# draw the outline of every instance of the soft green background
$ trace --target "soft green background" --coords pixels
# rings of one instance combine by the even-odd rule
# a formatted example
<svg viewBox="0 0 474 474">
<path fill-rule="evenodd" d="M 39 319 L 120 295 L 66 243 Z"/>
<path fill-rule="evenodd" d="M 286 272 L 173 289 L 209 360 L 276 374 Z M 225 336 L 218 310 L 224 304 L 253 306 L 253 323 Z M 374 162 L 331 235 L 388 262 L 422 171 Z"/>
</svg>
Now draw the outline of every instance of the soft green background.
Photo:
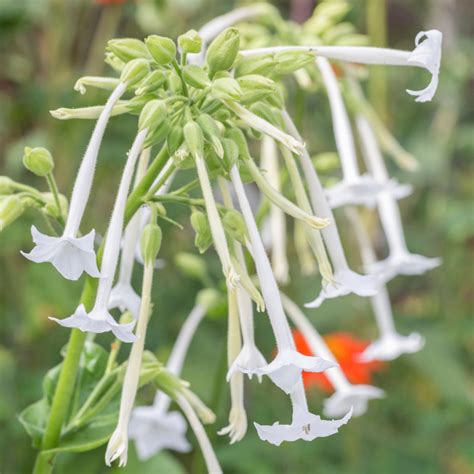
<svg viewBox="0 0 474 474">
<path fill-rule="evenodd" d="M 245 440 L 231 447 L 214 433 L 227 423 L 228 391 L 223 379 L 225 367 L 225 320 L 207 320 L 197 334 L 183 375 L 218 414 L 217 425 L 208 430 L 226 473 L 351 474 L 446 473 L 465 474 L 473 471 L 472 431 L 472 335 L 474 216 L 472 207 L 474 134 L 472 100 L 472 42 L 468 25 L 473 13 L 469 0 L 392 0 L 388 2 L 389 46 L 410 49 L 416 32 L 437 26 L 445 32 L 445 49 L 439 90 L 432 104 L 416 104 L 403 90 L 423 85 L 428 75 L 395 68 L 387 70 L 389 125 L 401 142 L 420 159 L 420 172 L 409 175 L 388 164 L 399 179 L 415 183 L 416 193 L 401 203 L 410 250 L 444 259 L 444 266 L 424 276 L 398 278 L 389 285 L 399 332 L 421 331 L 428 341 L 423 351 L 388 364 L 373 382 L 388 392 L 386 400 L 373 402 L 366 416 L 351 421 L 337 436 L 308 443 L 283 444 L 280 449 L 259 441 L 251 424 Z M 143 1 L 119 6 L 99 6 L 91 0 L 0 0 L 0 173 L 40 187 L 44 184 L 22 168 L 21 159 L 23 146 L 47 145 L 56 157 L 58 185 L 67 196 L 92 126 L 90 122 L 57 122 L 48 115 L 49 109 L 103 102 L 104 94 L 92 92 L 81 98 L 71 89 L 77 76 L 105 73 L 101 57 L 106 40 L 113 36 L 143 36 L 152 32 L 174 36 L 232 8 L 232 1 L 206 0 Z M 29 264 L 18 252 L 31 246 L 29 226 L 42 223 L 30 212 L 0 235 L 0 473 L 17 474 L 29 472 L 35 456 L 28 437 L 16 418 L 21 409 L 41 397 L 41 381 L 48 368 L 59 362 L 59 350 L 67 341 L 68 331 L 47 320 L 48 315 L 69 315 L 77 304 L 81 283 L 65 282 L 50 266 Z M 166 227 L 162 252 L 168 266 L 157 274 L 154 299 L 156 305 L 147 343 L 164 360 L 200 286 L 180 274 L 173 263 L 173 254 L 181 250 L 194 251 L 190 228 L 182 209 L 169 208 L 171 214 L 187 224 L 184 231 Z M 119 177 L 118 171 L 135 129 L 132 118 L 114 118 L 107 131 L 85 228 L 90 225 L 103 232 Z M 353 296 L 325 303 L 322 309 L 308 312 L 322 333 L 342 329 L 368 340 L 376 334 L 368 301 Z M 289 419 L 289 401 L 266 380 L 260 386 L 254 381 L 245 385 L 249 419 L 265 423 Z M 334 150 L 326 100 L 321 96 L 303 99 L 309 104 L 301 119 L 313 153 Z M 145 466 L 131 459 L 125 473 L 146 473 L 204 472 L 199 451 L 185 455 L 162 455 Z M 60 457 L 57 472 L 84 474 L 109 472 L 103 465 L 104 447 L 90 454 Z M 290 247 L 293 281 L 288 291 L 302 304 L 317 292 L 317 278 L 300 279 L 294 252 Z M 257 334 L 267 355 L 273 350 L 267 322 L 257 319 Z M 350 18 L 364 33 L 366 1 L 356 0 Z M 342 214 L 338 214 L 351 262 L 356 266 L 360 264 Z M 322 393 L 309 391 L 310 405 L 320 411 Z M 283 15 L 295 11 L 299 2 L 279 1 Z M 208 261 L 217 280 L 219 272 L 214 255 L 209 251 Z M 145 390 L 141 395 L 142 401 L 151 401 L 152 393 Z M 111 339 L 103 335 L 97 340 L 107 346 Z"/>
</svg>

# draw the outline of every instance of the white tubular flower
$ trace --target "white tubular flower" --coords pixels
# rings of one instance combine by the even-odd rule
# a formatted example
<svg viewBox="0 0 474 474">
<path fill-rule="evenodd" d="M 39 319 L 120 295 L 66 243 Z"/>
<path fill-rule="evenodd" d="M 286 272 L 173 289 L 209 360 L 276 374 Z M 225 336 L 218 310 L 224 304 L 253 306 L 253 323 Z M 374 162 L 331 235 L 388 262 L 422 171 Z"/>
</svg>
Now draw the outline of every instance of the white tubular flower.
<svg viewBox="0 0 474 474">
<path fill-rule="evenodd" d="M 85 120 L 98 119 L 106 109 L 106 105 L 99 105 L 97 106 L 91 106 L 79 108 L 60 108 L 50 111 L 51 116 L 59 120 L 65 120 L 80 119 Z M 109 117 L 120 115 L 129 112 L 129 106 L 127 101 L 116 101 L 116 104 L 109 113 Z"/>
<path fill-rule="evenodd" d="M 384 397 L 384 391 L 376 387 L 368 385 L 354 385 L 349 382 L 340 367 L 334 367 L 324 372 L 335 389 L 335 393 L 329 398 L 324 401 L 324 416 L 343 416 L 352 408 L 353 412 L 353 416 L 359 416 L 365 413 L 368 407 L 368 402 L 373 399 L 378 399 Z M 297 305 L 285 295 L 281 294 L 282 300 L 286 311 L 292 321 L 300 332 L 304 337 L 312 353 L 333 361 L 337 362 L 334 356 L 326 344 L 324 340 Z"/>
<path fill-rule="evenodd" d="M 244 403 L 244 380 L 242 372 L 236 371 L 227 379 L 230 381 L 231 407 L 228 420 L 229 424 L 218 432 L 219 435 L 229 435 L 230 439 L 230 444 L 240 441 L 245 435 L 247 431 L 247 418 Z M 239 309 L 237 299 L 236 289 L 228 288 L 228 305 L 229 309 L 228 320 L 228 345 L 227 349 L 228 355 L 228 365 L 232 366 L 240 352 L 242 346 L 239 325 Z"/>
<path fill-rule="evenodd" d="M 352 415 L 352 409 L 342 418 L 338 420 L 322 420 L 320 417 L 309 412 L 307 404 L 301 375 L 295 389 L 291 394 L 292 410 L 292 420 L 291 424 L 287 425 L 280 424 L 276 422 L 272 425 L 260 425 L 254 422 L 259 438 L 272 444 L 278 446 L 285 441 L 290 442 L 300 440 L 311 441 L 317 438 L 330 436 L 337 433 L 340 427 L 347 424 Z"/>
<path fill-rule="evenodd" d="M 393 360 L 406 353 L 413 353 L 422 349 L 424 345 L 424 339 L 419 333 L 412 333 L 407 336 L 400 335 L 396 330 L 388 291 L 384 284 L 380 283 L 379 293 L 371 298 L 371 302 L 379 332 L 379 338 L 367 347 L 360 357 L 360 360 L 366 362 L 374 360 Z M 370 239 L 356 211 L 350 208 L 347 214 L 352 223 L 353 228 L 360 248 L 362 260 L 365 268 L 370 268 L 376 260 L 376 256 L 371 244 Z"/>
<path fill-rule="evenodd" d="M 253 250 L 253 255 L 262 293 L 275 337 L 278 351 L 277 355 L 271 363 L 254 372 L 258 375 L 268 375 L 276 385 L 289 394 L 301 378 L 301 370 L 316 372 L 324 371 L 335 364 L 318 357 L 305 356 L 297 352 L 287 320 L 283 310 L 278 288 L 256 224 L 237 167 L 233 166 L 230 173 L 232 181 L 248 231 Z"/>
<path fill-rule="evenodd" d="M 123 240 L 118 281 L 111 291 L 108 305 L 109 309 L 118 308 L 123 312 L 127 310 L 131 312 L 136 321 L 138 318 L 140 307 L 140 298 L 133 288 L 131 283 L 134 263 L 135 248 L 139 241 L 140 230 L 144 229 L 139 227 L 140 221 L 140 210 L 131 219 L 125 230 Z M 142 152 L 140 157 L 135 178 L 135 187 L 142 178 L 146 170 L 148 164 L 150 153 L 150 149 L 148 148 Z"/>
<path fill-rule="evenodd" d="M 119 459 L 119 467 L 123 467 L 127 464 L 128 456 L 128 441 L 127 426 L 118 426 L 112 435 L 108 443 L 105 457 L 105 461 L 106 465 L 110 467 L 112 462 L 117 459 Z"/>
<path fill-rule="evenodd" d="M 368 268 L 372 272 L 377 273 L 386 282 L 398 275 L 418 275 L 437 267 L 442 263 L 440 258 L 430 258 L 410 253 L 407 247 L 399 208 L 394 195 L 390 192 L 384 191 L 378 195 L 377 200 L 379 214 L 384 232 L 388 243 L 390 253 L 388 258 L 379 262 L 372 262 Z M 363 146 L 364 156 L 368 167 L 376 180 L 381 181 L 387 180 L 388 176 L 384 161 L 370 125 L 362 116 L 357 116 L 357 123 Z"/>
<path fill-rule="evenodd" d="M 21 253 L 28 259 L 38 263 L 50 261 L 65 279 L 76 280 L 85 272 L 94 277 L 100 276 L 97 266 L 94 245 L 95 230 L 82 237 L 78 237 L 80 225 L 89 196 L 92 185 L 97 158 L 103 135 L 113 107 L 117 101 L 126 90 L 126 83 L 120 83 L 110 96 L 97 122 L 78 172 L 71 197 L 68 215 L 63 235 L 59 237 L 52 237 L 41 233 L 33 225 L 32 230 L 33 239 L 36 245 L 30 253 Z"/>
<path fill-rule="evenodd" d="M 112 331 L 116 337 L 125 342 L 132 342 L 136 339 L 132 331 L 134 323 L 122 324 L 116 323 L 108 310 L 108 304 L 118 260 L 122 236 L 125 207 L 134 169 L 148 130 L 144 129 L 138 133 L 130 150 L 119 187 L 107 234 L 102 261 L 101 274 L 95 303 L 93 309 L 87 314 L 83 304 L 79 306 L 73 315 L 65 319 L 49 318 L 66 327 L 74 327 L 84 331 L 98 333 Z"/>
<path fill-rule="evenodd" d="M 226 106 L 231 110 L 245 123 L 252 128 L 272 138 L 286 147 L 291 151 L 298 155 L 301 155 L 305 149 L 305 144 L 300 140 L 298 140 L 284 132 L 270 123 L 239 104 L 231 101 L 223 101 Z"/>
<path fill-rule="evenodd" d="M 312 52 L 318 57 L 322 57 L 349 62 L 372 65 L 415 66 L 428 70 L 432 76 L 430 84 L 424 89 L 419 91 L 406 90 L 411 95 L 416 96 L 416 102 L 426 102 L 432 99 L 436 91 L 441 59 L 442 33 L 436 29 L 418 33 L 415 39 L 415 48 L 412 52 L 384 48 L 353 46 L 279 46 L 253 49 L 240 51 L 241 56 L 250 56 L 288 51 Z"/>
<path fill-rule="evenodd" d="M 272 205 L 270 209 L 269 224 L 269 229 L 271 236 L 271 261 L 274 275 L 277 281 L 282 284 L 288 283 L 289 279 L 289 266 L 286 251 L 286 219 L 284 214 L 279 207 Z M 281 192 L 279 167 L 277 148 L 274 140 L 268 136 L 264 136 L 262 140 L 261 151 L 261 168 L 266 171 L 268 182 L 279 192 Z"/>
<path fill-rule="evenodd" d="M 384 187 L 385 183 L 376 182 L 371 175 L 360 175 L 353 136 L 349 118 L 342 96 L 336 76 L 328 60 L 323 57 L 316 57 L 316 63 L 321 73 L 326 89 L 330 105 L 334 135 L 343 173 L 343 180 L 326 191 L 330 206 L 334 208 L 350 204 L 356 205 L 375 206 L 377 193 Z"/>
<path fill-rule="evenodd" d="M 104 77 L 90 76 L 86 76 L 77 80 L 74 86 L 74 90 L 77 91 L 83 96 L 86 92 L 88 87 L 93 87 L 101 89 L 109 90 L 113 90 L 119 83 L 120 79 L 116 78 Z"/>
<path fill-rule="evenodd" d="M 344 252 L 337 227 L 335 223 L 334 216 L 325 196 L 323 188 L 307 151 L 305 150 L 301 157 L 301 163 L 304 175 L 308 185 L 308 189 L 311 202 L 314 212 L 320 216 L 331 220 L 332 224 L 328 226 L 321 231 L 326 247 L 332 262 L 334 274 L 331 281 L 323 284 L 322 290 L 319 296 L 305 307 L 319 307 L 325 299 L 334 298 L 352 293 L 362 296 L 371 296 L 377 293 L 378 285 L 378 281 L 374 276 L 368 275 L 361 275 L 351 270 L 348 265 Z M 291 118 L 286 111 L 282 114 L 286 125 L 291 134 L 298 138 L 299 134 Z"/>
<path fill-rule="evenodd" d="M 179 452 L 189 452 L 192 447 L 186 438 L 187 424 L 182 414 L 176 411 L 168 411 L 172 399 L 162 391 L 157 391 L 153 406 L 136 407 L 132 413 L 129 428 L 129 437 L 134 440 L 139 459 L 145 461 L 165 448 Z M 184 323 L 176 340 L 166 366 L 168 371 L 178 376 L 180 375 L 188 349 L 198 326 L 206 314 L 207 309 L 204 305 L 197 303 L 192 310 Z"/>
<path fill-rule="evenodd" d="M 200 446 L 209 474 L 221 474 L 222 472 L 219 462 L 205 431 L 199 419 L 188 400 L 183 395 L 179 394 L 177 397 L 176 401 L 187 418 Z"/>
</svg>

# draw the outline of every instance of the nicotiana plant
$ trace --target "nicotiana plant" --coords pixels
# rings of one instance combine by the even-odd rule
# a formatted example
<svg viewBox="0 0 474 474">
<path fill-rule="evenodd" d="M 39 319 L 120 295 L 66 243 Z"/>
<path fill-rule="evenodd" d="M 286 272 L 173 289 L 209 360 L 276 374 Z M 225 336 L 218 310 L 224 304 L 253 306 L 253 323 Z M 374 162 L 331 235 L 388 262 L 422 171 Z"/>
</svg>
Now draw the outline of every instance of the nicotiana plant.
<svg viewBox="0 0 474 474">
<path fill-rule="evenodd" d="M 174 39 L 153 35 L 144 39 L 122 38 L 109 40 L 105 57 L 115 77 L 82 77 L 74 87 L 82 94 L 92 87 L 111 91 L 105 105 L 52 111 L 54 118 L 96 120 L 96 124 L 78 170 L 69 204 L 55 184 L 53 156 L 44 148 L 25 148 L 24 166 L 37 175 L 45 177 L 50 192 L 43 192 L 5 177 L 0 178 L 0 230 L 19 218 L 27 207 L 37 209 L 44 219 L 44 227 L 30 229 L 35 247 L 23 256 L 36 263 L 51 263 L 65 279 L 76 280 L 86 273 L 82 297 L 71 317 L 50 319 L 72 330 L 60 364 L 45 375 L 43 398 L 25 409 L 19 417 L 38 451 L 35 473 L 50 473 L 60 452 L 81 452 L 105 445 L 105 464 L 126 465 L 129 442 L 134 440 L 139 458 L 145 460 L 164 449 L 184 452 L 192 449 L 186 433 L 189 422 L 210 473 L 223 472 L 203 425 L 215 422 L 215 416 L 180 375 L 190 343 L 205 315 L 222 302 L 225 287 L 228 319 L 228 374 L 231 403 L 228 425 L 218 432 L 236 443 L 246 435 L 248 424 L 244 391 L 245 379 L 267 377 L 290 398 L 291 423 L 278 419 L 271 425 L 261 425 L 257 414 L 252 421 L 260 439 L 273 444 L 330 436 L 368 409 L 368 401 L 385 396 L 378 387 L 350 383 L 335 357 L 300 306 L 279 290 L 290 278 L 287 256 L 287 215 L 294 219 L 296 249 L 304 274 L 319 269 L 322 288 L 315 288 L 306 306 L 317 309 L 327 299 L 352 294 L 370 298 L 380 335 L 360 356 L 361 361 L 388 360 L 423 348 L 422 335 L 401 336 L 395 329 L 386 282 L 398 275 L 422 274 L 441 262 L 408 252 L 397 201 L 409 194 L 411 187 L 390 179 L 381 152 L 392 155 L 400 165 L 413 167 L 414 160 L 389 133 L 366 100 L 359 82 L 364 65 L 412 66 L 429 70 L 432 82 L 420 91 L 407 90 L 419 102 L 431 100 L 437 88 L 442 34 L 434 30 L 418 33 L 413 52 L 370 47 L 349 23 L 340 23 L 349 7 L 344 1 L 323 1 L 304 25 L 287 24 L 267 3 L 241 8 L 208 22 L 200 31 L 191 30 Z M 160 224 L 166 221 L 182 227 L 167 216 L 167 206 L 180 205 L 188 209 L 196 246 L 201 254 L 213 246 L 222 267 L 222 285 L 213 284 L 201 258 L 181 253 L 176 263 L 205 284 L 181 330 L 166 364 L 144 348 L 150 318 L 162 318 L 159 301 L 152 302 L 152 284 L 163 240 Z M 107 229 L 86 229 L 82 220 L 90 199 L 103 136 L 110 118 L 127 113 L 138 117 L 134 138 L 122 164 L 121 178 Z M 291 81 L 306 92 L 326 95 L 330 108 L 335 145 L 342 172 L 341 182 L 325 189 L 305 141 L 287 109 Z M 337 418 L 327 421 L 309 411 L 302 373 L 325 371 L 335 393 L 324 402 L 324 415 Z M 344 206 L 361 248 L 364 273 L 358 273 L 349 267 L 333 208 Z M 390 252 L 389 257 L 378 262 L 356 208 L 350 206 L 368 207 L 379 214 Z M 266 313 L 276 348 L 269 361 L 261 354 L 254 332 L 254 310 Z M 136 391 L 151 383 L 157 391 L 152 406 L 135 407 Z M 290 323 L 304 336 L 313 355 L 305 355 L 297 351 Z M 116 339 L 108 353 L 96 340 L 96 334 L 111 332 Z M 183 187 L 173 187 L 173 178 L 185 169 L 191 178 Z M 359 136 L 367 172 L 360 171 L 355 136 Z M 131 286 L 134 267 L 143 273 L 141 291 Z M 119 350 L 131 343 L 128 359 L 120 363 Z M 255 188 L 262 197 L 258 211 L 255 206 Z M 119 309 L 121 317 L 112 316 L 113 309 Z M 169 409 L 173 401 L 181 411 Z"/>
</svg>

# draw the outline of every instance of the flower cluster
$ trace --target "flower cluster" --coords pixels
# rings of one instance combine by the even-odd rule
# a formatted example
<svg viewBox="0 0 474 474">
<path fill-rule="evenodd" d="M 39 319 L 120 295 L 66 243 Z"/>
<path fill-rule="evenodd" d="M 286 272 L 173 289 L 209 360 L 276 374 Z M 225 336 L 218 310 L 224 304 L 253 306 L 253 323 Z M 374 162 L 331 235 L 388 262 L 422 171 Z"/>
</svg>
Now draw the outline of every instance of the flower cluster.
<svg viewBox="0 0 474 474">
<path fill-rule="evenodd" d="M 93 334 L 112 332 L 119 343 L 132 343 L 128 363 L 119 367 L 112 352 L 107 377 L 116 374 L 121 393 L 117 424 L 108 442 L 104 461 L 109 465 L 117 458 L 121 466 L 127 463 L 128 438 L 135 440 L 139 457 L 145 459 L 162 449 L 189 451 L 184 415 L 168 408 L 174 399 L 192 427 L 211 473 L 222 471 L 201 423 L 214 423 L 214 415 L 180 377 L 188 347 L 202 319 L 222 296 L 211 286 L 200 293 L 164 368 L 144 350 L 146 331 L 152 311 L 151 290 L 162 238 L 159 222 L 168 221 L 166 206 L 177 204 L 187 206 L 197 248 L 202 254 L 212 245 L 220 261 L 227 302 L 228 324 L 228 373 L 231 401 L 229 424 L 218 432 L 234 443 L 244 438 L 248 425 L 244 399 L 244 377 L 261 379 L 266 376 L 290 398 L 292 418 L 290 424 L 254 425 L 260 438 L 275 445 L 300 439 L 308 441 L 335 434 L 351 417 L 365 413 L 369 400 L 384 397 L 383 391 L 370 385 L 369 371 L 380 366 L 379 360 L 390 360 L 423 347 L 421 335 L 400 336 L 395 330 L 386 283 L 395 276 L 419 274 L 440 264 L 439 260 L 410 254 L 405 241 L 397 201 L 411 191 L 388 176 L 380 149 L 388 133 L 367 104 L 350 63 L 425 67 L 432 75 L 431 85 L 419 92 L 407 91 L 421 102 L 431 99 L 435 92 L 440 61 L 441 32 L 421 32 L 412 53 L 359 45 L 363 38 L 351 32 L 328 47 L 331 27 L 344 15 L 344 2 L 322 2 L 306 25 L 294 31 L 265 3 L 242 8 L 216 19 L 198 31 L 191 30 L 174 40 L 154 34 L 142 40 L 127 38 L 109 40 L 105 59 L 119 77 L 82 77 L 74 86 L 82 95 L 91 87 L 112 91 L 105 105 L 52 111 L 57 119 L 96 119 L 96 124 L 77 173 L 68 209 L 53 180 L 53 159 L 45 149 L 25 150 L 25 167 L 49 179 L 50 195 L 1 178 L 0 229 L 19 217 L 27 205 L 39 208 L 54 224 L 55 236 L 32 227 L 34 248 L 23 256 L 36 263 L 50 262 L 65 279 L 76 280 L 86 273 L 88 292 L 72 315 L 64 319 L 51 318 L 60 325 Z M 295 219 L 295 246 L 306 268 L 318 267 L 322 283 L 318 296 L 305 306 L 317 309 L 327 299 L 352 294 L 371 298 L 380 337 L 365 348 L 354 348 L 354 340 L 346 335 L 324 340 L 296 303 L 278 288 L 290 280 L 286 249 L 286 216 Z M 342 181 L 325 190 L 307 148 L 286 107 L 286 81 L 290 75 L 305 89 L 317 82 L 329 101 L 336 147 L 342 171 Z M 99 247 L 94 229 L 84 229 L 83 220 L 91 192 L 102 140 L 110 118 L 122 114 L 138 115 L 137 132 L 126 157 L 108 227 Z M 378 262 L 354 205 L 376 208 L 390 248 L 390 256 Z M 333 209 L 344 206 L 359 243 L 365 272 L 361 274 L 349 268 Z M 324 402 L 324 414 L 335 420 L 324 420 L 309 411 L 304 386 L 316 379 L 334 388 L 334 394 Z M 277 350 L 270 361 L 259 350 L 254 333 L 254 308 L 267 314 Z M 153 406 L 134 408 L 136 393 L 145 380 L 152 380 L 158 389 Z M 368 172 L 360 173 L 349 112 L 353 112 Z M 181 263 L 209 287 L 205 270 L 191 257 Z M 143 280 L 140 294 L 131 286 L 135 260 L 143 264 Z M 194 178 L 181 188 L 173 189 L 173 178 L 183 170 L 192 170 Z M 264 199 L 257 215 L 247 185 L 252 182 Z M 255 26 L 264 17 L 259 29 L 234 27 L 237 22 L 253 20 Z M 250 141 L 260 141 L 260 155 L 257 159 Z M 336 75 L 330 61 L 339 61 L 341 74 Z M 125 315 L 118 321 L 111 313 L 116 307 Z M 261 33 L 270 22 L 274 35 Z M 85 407 L 77 423 L 89 416 Z M 292 333 L 290 320 L 299 332 Z M 353 359 L 346 365 L 348 351 Z"/>
</svg>

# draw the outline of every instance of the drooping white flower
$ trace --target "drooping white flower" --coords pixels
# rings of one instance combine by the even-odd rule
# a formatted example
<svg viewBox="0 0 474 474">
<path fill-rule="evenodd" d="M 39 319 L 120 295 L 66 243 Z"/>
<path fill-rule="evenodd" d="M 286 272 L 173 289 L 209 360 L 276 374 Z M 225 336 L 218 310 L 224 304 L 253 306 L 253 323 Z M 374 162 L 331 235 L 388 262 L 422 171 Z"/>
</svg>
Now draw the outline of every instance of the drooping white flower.
<svg viewBox="0 0 474 474">
<path fill-rule="evenodd" d="M 410 253 L 407 247 L 399 208 L 394 195 L 388 191 L 380 192 L 377 199 L 378 210 L 382 225 L 388 244 L 390 253 L 388 258 L 379 262 L 372 262 L 368 268 L 374 273 L 378 274 L 385 282 L 398 275 L 416 275 L 421 274 L 440 265 L 442 260 L 438 258 L 430 258 Z M 364 117 L 358 115 L 357 122 L 359 132 L 363 146 L 364 157 L 371 172 L 377 181 L 387 181 L 388 175 L 385 164 L 371 127 Z"/>
<path fill-rule="evenodd" d="M 412 333 L 407 336 L 400 335 L 395 328 L 394 320 L 388 291 L 384 283 L 380 282 L 379 292 L 371 298 L 371 303 L 376 319 L 377 326 L 379 331 L 379 338 L 368 346 L 360 356 L 360 360 L 367 362 L 373 360 L 392 360 L 397 358 L 404 353 L 413 353 L 422 349 L 424 345 L 424 339 L 419 333 Z M 376 260 L 376 256 L 371 244 L 370 239 L 362 224 L 356 210 L 348 210 L 347 214 L 352 224 L 360 248 L 362 260 L 365 268 L 367 269 L 371 268 Z"/>
<path fill-rule="evenodd" d="M 284 213 L 278 206 L 272 205 L 270 209 L 269 222 L 269 231 L 271 242 L 271 260 L 273 272 L 278 283 L 287 284 L 289 280 L 289 266 L 286 251 L 286 219 Z M 261 151 L 261 167 L 266 173 L 268 182 L 279 192 L 281 192 L 280 178 L 278 156 L 276 145 L 273 139 L 265 135 L 262 140 Z"/>
<path fill-rule="evenodd" d="M 324 408 L 323 412 L 325 416 L 343 416 L 352 409 L 353 411 L 353 416 L 359 416 L 366 412 L 369 400 L 382 398 L 384 395 L 384 391 L 376 387 L 368 385 L 354 385 L 350 383 L 341 368 L 337 366 L 327 370 L 325 374 L 336 391 L 333 395 L 324 401 Z M 304 337 L 312 353 L 333 361 L 337 363 L 336 359 L 323 339 L 315 328 L 296 304 L 285 295 L 282 294 L 282 299 L 286 312 L 299 331 Z"/>
<path fill-rule="evenodd" d="M 415 66 L 428 70 L 432 76 L 430 84 L 425 88 L 419 91 L 407 90 L 410 95 L 416 96 L 416 102 L 426 102 L 432 99 L 436 91 L 441 59 L 442 33 L 436 29 L 418 33 L 415 39 L 415 49 L 411 51 L 405 51 L 383 48 L 356 46 L 279 46 L 260 48 L 240 51 L 241 56 L 250 56 L 289 51 L 311 52 L 320 57 L 356 63 L 372 65 Z"/>
<path fill-rule="evenodd" d="M 233 166 L 230 173 L 232 181 L 248 231 L 257 272 L 263 297 L 275 337 L 278 351 L 274 360 L 267 365 L 255 371 L 256 375 L 268 375 L 276 385 L 287 393 L 291 392 L 301 378 L 301 370 L 317 372 L 323 371 L 335 365 L 331 362 L 317 357 L 306 356 L 297 352 L 287 320 L 283 310 L 278 288 L 256 224 L 237 167 Z"/>
<path fill-rule="evenodd" d="M 33 225 L 32 230 L 33 239 L 36 245 L 30 253 L 21 252 L 25 257 L 37 263 L 50 262 L 61 273 L 63 277 L 72 280 L 76 280 L 85 272 L 94 277 L 99 277 L 99 272 L 95 259 L 94 243 L 95 233 L 94 229 L 84 237 L 78 237 L 80 225 L 89 196 L 92 185 L 97 158 L 103 135 L 113 107 L 126 90 L 126 83 L 121 82 L 113 91 L 98 119 L 77 174 L 70 202 L 69 210 L 63 235 L 59 237 L 53 237 L 41 233 Z"/>
<path fill-rule="evenodd" d="M 176 411 L 168 411 L 172 399 L 162 391 L 157 391 L 153 405 L 149 406 L 138 407 L 133 410 L 129 426 L 129 437 L 135 441 L 138 456 L 140 460 L 145 460 L 156 454 L 163 449 L 168 449 L 180 452 L 186 452 L 192 449 L 186 437 L 187 424 L 182 414 Z M 197 303 L 188 316 L 182 327 L 176 340 L 166 366 L 168 371 L 178 376 L 180 375 L 189 346 L 197 328 L 208 310 L 203 304 Z"/>
<path fill-rule="evenodd" d="M 135 165 L 148 131 L 144 129 L 138 133 L 131 148 L 122 176 L 107 233 L 102 262 L 101 272 L 95 304 L 91 311 L 87 314 L 83 305 L 79 306 L 73 315 L 65 319 L 49 318 L 66 327 L 74 327 L 83 331 L 99 333 L 112 331 L 116 337 L 125 342 L 132 342 L 136 339 L 132 331 L 135 323 L 117 324 L 108 311 L 109 300 L 118 260 L 122 235 L 126 201 Z"/>
<path fill-rule="evenodd" d="M 107 446 L 105 457 L 105 461 L 106 465 L 110 467 L 112 462 L 119 458 L 119 467 L 123 467 L 127 464 L 128 456 L 128 441 L 127 426 L 118 426 L 114 431 L 111 437 Z"/>
<path fill-rule="evenodd" d="M 317 438 L 330 436 L 337 433 L 340 427 L 346 424 L 352 416 L 352 409 L 349 410 L 344 417 L 338 420 L 323 420 L 317 415 L 310 413 L 308 409 L 302 380 L 300 375 L 300 379 L 297 384 L 297 388 L 291 393 L 292 411 L 292 420 L 291 424 L 287 425 L 276 422 L 272 425 L 261 425 L 254 422 L 259 438 L 277 446 L 279 446 L 283 441 L 290 442 L 300 440 L 311 441 Z"/>
<path fill-rule="evenodd" d="M 376 294 L 378 286 L 377 279 L 371 275 L 361 275 L 354 272 L 349 268 L 335 221 L 334 216 L 326 198 L 325 194 L 308 152 L 305 149 L 301 157 L 301 164 L 305 178 L 308 184 L 309 195 L 314 212 L 318 215 L 331 221 L 331 224 L 321 230 L 324 241 L 332 263 L 334 273 L 331 281 L 323 282 L 323 287 L 319 296 L 311 303 L 309 303 L 309 307 L 317 307 L 326 299 L 346 295 L 352 293 L 362 296 L 370 296 Z M 285 110 L 283 116 L 287 129 L 294 137 L 299 138 L 299 134 L 291 118 Z"/>
</svg>

